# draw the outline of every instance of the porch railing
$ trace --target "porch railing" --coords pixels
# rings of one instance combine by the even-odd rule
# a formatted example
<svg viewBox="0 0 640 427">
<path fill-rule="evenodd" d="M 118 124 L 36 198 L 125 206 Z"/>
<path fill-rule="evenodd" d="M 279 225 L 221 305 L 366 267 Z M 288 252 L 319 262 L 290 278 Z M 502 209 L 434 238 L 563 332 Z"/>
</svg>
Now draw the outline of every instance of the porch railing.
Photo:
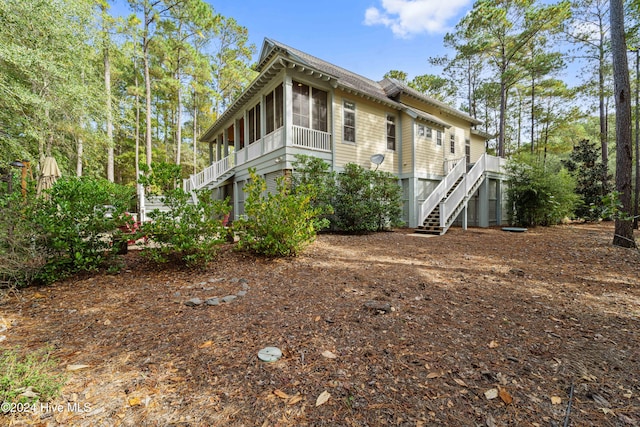
<svg viewBox="0 0 640 427">
<path fill-rule="evenodd" d="M 269 134 L 209 166 L 202 171 L 183 181 L 183 188 L 188 192 L 199 189 L 219 179 L 219 177 L 231 170 L 234 166 L 241 165 L 285 146 L 285 129 L 282 127 Z M 291 142 L 293 146 L 319 151 L 331 152 L 331 134 L 329 133 L 297 126 L 292 126 L 292 135 Z"/>
<path fill-rule="evenodd" d="M 331 134 L 326 132 L 316 130 L 298 126 L 292 126 L 292 130 L 293 134 L 292 143 L 294 146 L 303 147 L 308 149 L 329 152 L 331 151 Z"/>
</svg>

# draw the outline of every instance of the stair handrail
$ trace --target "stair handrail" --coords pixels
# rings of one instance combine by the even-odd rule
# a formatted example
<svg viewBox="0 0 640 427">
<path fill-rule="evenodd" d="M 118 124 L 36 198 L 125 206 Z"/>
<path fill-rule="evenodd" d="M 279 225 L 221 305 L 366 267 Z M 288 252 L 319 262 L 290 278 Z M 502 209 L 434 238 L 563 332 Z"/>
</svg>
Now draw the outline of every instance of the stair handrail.
<svg viewBox="0 0 640 427">
<path fill-rule="evenodd" d="M 423 224 L 430 213 L 439 205 L 442 200 L 457 181 L 464 173 L 466 169 L 466 158 L 459 159 L 455 166 L 451 170 L 439 183 L 436 187 L 423 202 L 420 207 L 419 218 L 419 224 Z"/>
<path fill-rule="evenodd" d="M 470 192 L 475 191 L 475 185 L 485 173 L 487 165 L 487 154 L 483 153 L 481 157 L 475 163 L 471 169 L 466 173 L 463 179 L 450 194 L 447 199 L 442 201 L 440 205 L 440 225 L 444 231 L 450 218 L 460 204 L 467 198 L 471 196 Z"/>
</svg>

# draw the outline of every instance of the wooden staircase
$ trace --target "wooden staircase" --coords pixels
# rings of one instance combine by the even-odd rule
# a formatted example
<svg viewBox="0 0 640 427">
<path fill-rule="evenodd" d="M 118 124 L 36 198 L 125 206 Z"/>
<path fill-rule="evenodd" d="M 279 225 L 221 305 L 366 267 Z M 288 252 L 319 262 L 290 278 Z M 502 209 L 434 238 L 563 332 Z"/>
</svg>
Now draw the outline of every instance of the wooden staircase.
<svg viewBox="0 0 640 427">
<path fill-rule="evenodd" d="M 419 225 L 415 230 L 415 232 L 421 234 L 438 235 L 442 235 L 446 230 L 441 226 L 440 215 L 440 204 L 438 204 L 425 219 L 422 225 Z M 455 183 L 447 193 L 443 200 L 449 197 L 449 196 L 460 183 L 463 179 L 462 175 Z"/>
<path fill-rule="evenodd" d="M 478 189 L 486 178 L 486 172 L 503 173 L 504 160 L 484 153 L 468 170 L 465 158 L 460 159 L 440 182 L 419 208 L 418 226 L 415 230 L 416 233 L 439 235 L 444 234 L 459 215 L 467 206 L 469 200 Z M 464 215 L 463 222 L 463 229 L 467 224 L 467 219 Z"/>
</svg>

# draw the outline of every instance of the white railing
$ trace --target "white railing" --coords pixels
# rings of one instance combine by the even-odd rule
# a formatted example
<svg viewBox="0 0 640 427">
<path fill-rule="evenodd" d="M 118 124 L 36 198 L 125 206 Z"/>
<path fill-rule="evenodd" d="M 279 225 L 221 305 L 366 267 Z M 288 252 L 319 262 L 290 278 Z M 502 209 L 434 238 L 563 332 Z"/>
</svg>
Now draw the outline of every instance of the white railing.
<svg viewBox="0 0 640 427">
<path fill-rule="evenodd" d="M 256 158 L 262 155 L 262 140 L 258 140 L 251 144 L 247 147 L 247 156 L 246 160 L 247 162 Z"/>
<path fill-rule="evenodd" d="M 463 158 L 453 159 L 449 159 L 444 161 L 444 174 L 446 175 L 450 173 L 459 163 L 464 157 Z"/>
<path fill-rule="evenodd" d="M 293 125 L 292 130 L 293 134 L 292 143 L 295 146 L 303 147 L 308 149 L 329 152 L 331 151 L 331 134 L 326 132 Z"/>
<path fill-rule="evenodd" d="M 237 165 L 242 165 L 263 155 L 274 151 L 285 146 L 285 129 L 282 127 L 224 158 L 214 163 L 200 172 L 183 181 L 183 187 L 186 192 L 191 192 L 201 188 L 213 182 Z M 331 152 L 331 134 L 324 132 L 292 125 L 292 145 L 309 149 L 327 152 Z"/>
<path fill-rule="evenodd" d="M 183 188 L 185 192 L 190 192 L 199 189 L 216 180 L 234 167 L 234 156 L 233 154 L 214 163 L 198 173 L 190 176 L 190 178 L 183 180 Z"/>
<path fill-rule="evenodd" d="M 238 165 L 244 164 L 247 160 L 247 149 L 246 147 L 239 150 L 235 153 L 236 160 L 235 161 L 237 166 Z"/>
<path fill-rule="evenodd" d="M 454 218 L 459 212 L 462 203 L 466 203 L 468 198 L 474 193 L 482 182 L 483 177 L 487 171 L 503 173 L 506 160 L 501 158 L 488 155 L 485 152 L 476 162 L 470 170 L 465 173 L 466 167 L 466 159 L 462 158 L 455 164 L 451 170 L 423 203 L 420 208 L 420 213 L 419 224 L 423 224 L 430 213 L 439 205 L 440 207 L 440 226 L 445 233 Z M 447 194 L 460 177 L 462 178 L 459 183 L 447 197 Z M 451 165 L 445 164 L 445 170 Z"/>
<path fill-rule="evenodd" d="M 460 177 L 465 173 L 466 165 L 466 161 L 464 158 L 459 160 L 449 173 L 445 176 L 422 204 L 420 207 L 419 218 L 419 224 L 423 224 L 425 220 L 428 216 L 440 203 Z"/>
<path fill-rule="evenodd" d="M 467 206 L 468 198 L 472 196 L 481 184 L 487 171 L 504 173 L 505 159 L 488 155 L 484 153 L 467 173 L 459 184 L 444 201 L 440 205 L 440 222 L 443 232 L 447 232 L 446 231 L 462 208 Z"/>
<path fill-rule="evenodd" d="M 284 147 L 284 128 L 282 127 L 263 137 L 264 151 L 265 154 L 274 151 L 279 148 Z"/>
</svg>

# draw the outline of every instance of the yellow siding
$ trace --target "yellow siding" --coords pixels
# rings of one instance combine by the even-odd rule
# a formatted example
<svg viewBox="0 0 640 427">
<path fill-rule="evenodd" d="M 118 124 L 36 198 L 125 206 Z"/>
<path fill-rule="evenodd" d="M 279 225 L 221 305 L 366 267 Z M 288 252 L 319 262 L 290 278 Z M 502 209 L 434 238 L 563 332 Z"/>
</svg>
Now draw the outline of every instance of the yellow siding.
<svg viewBox="0 0 640 427">
<path fill-rule="evenodd" d="M 415 120 L 411 117 L 403 113 L 402 116 L 402 164 L 401 173 L 410 173 L 413 169 L 413 142 L 417 135 Z"/>
<path fill-rule="evenodd" d="M 485 145 L 485 139 L 477 135 L 471 134 L 471 161 L 474 162 L 483 154 L 484 154 L 486 150 Z"/>
<path fill-rule="evenodd" d="M 430 137 L 416 135 L 416 173 L 419 175 L 442 175 L 443 173 L 445 138 L 446 133 L 443 132 L 443 146 L 436 146 L 437 129 L 431 127 L 432 131 L 432 136 Z"/>
<path fill-rule="evenodd" d="M 396 124 L 398 129 L 400 113 L 386 108 L 382 105 L 351 95 L 336 91 L 334 98 L 333 110 L 335 114 L 334 119 L 335 163 L 337 168 L 341 168 L 348 163 L 355 163 L 367 168 L 375 168 L 370 159 L 373 154 L 385 154 L 385 161 L 380 165 L 379 170 L 395 173 L 398 171 L 398 151 L 387 150 L 386 127 L 386 113 L 396 115 Z M 355 124 L 356 136 L 356 144 L 343 142 L 343 99 L 354 102 L 356 106 L 356 120 Z M 399 131 L 396 143 L 399 144 Z"/>
</svg>

